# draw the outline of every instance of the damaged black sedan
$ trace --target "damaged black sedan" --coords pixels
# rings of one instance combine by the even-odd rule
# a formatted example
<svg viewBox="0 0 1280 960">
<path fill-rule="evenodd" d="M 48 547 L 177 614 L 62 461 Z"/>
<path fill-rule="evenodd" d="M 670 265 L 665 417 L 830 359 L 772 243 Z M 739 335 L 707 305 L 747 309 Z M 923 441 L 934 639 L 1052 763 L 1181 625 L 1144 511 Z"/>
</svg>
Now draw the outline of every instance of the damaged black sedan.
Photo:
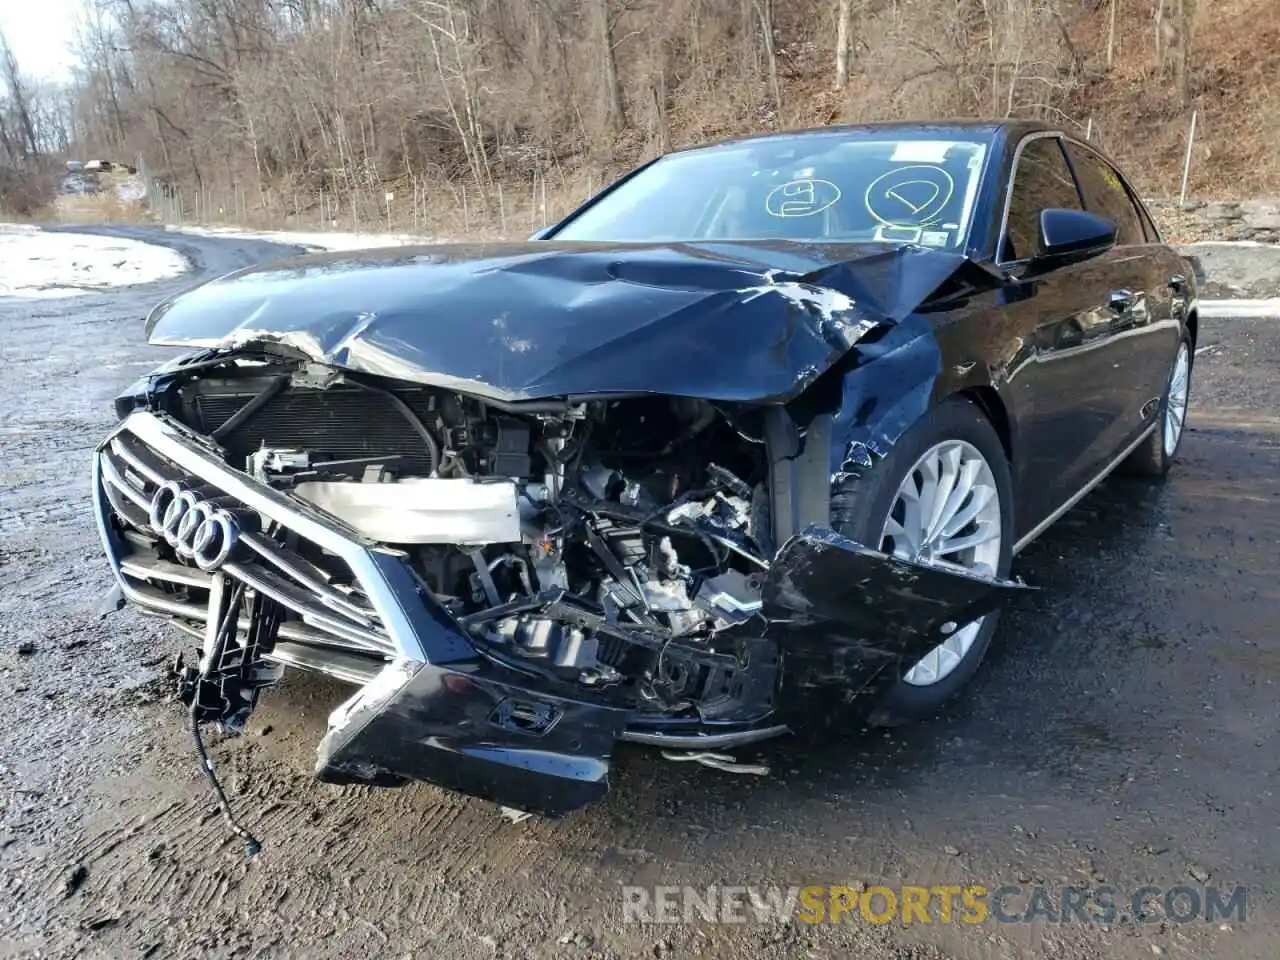
<svg viewBox="0 0 1280 960">
<path fill-rule="evenodd" d="M 929 715 L 971 678 L 991 639 L 1000 602 L 1025 588 L 1009 579 L 1012 556 L 1119 464 L 1163 476 L 1181 439 L 1197 325 L 1194 265 L 1164 246 L 1143 204 L 1107 158 L 1068 135 L 1024 124 L 842 127 L 745 139 L 668 155 L 631 174 L 531 241 L 322 254 L 245 269 L 161 304 L 147 320 L 151 343 L 188 349 L 118 398 L 119 423 L 96 454 L 93 483 L 100 531 L 123 602 L 168 619 L 195 638 L 177 680 L 192 721 L 236 732 L 286 666 L 321 672 L 354 684 L 318 749 L 317 775 L 326 781 L 394 785 L 421 779 L 525 811 L 560 815 L 603 795 L 614 744 L 629 740 L 734 769 L 733 748 L 788 732 L 835 732 Z"/>
</svg>

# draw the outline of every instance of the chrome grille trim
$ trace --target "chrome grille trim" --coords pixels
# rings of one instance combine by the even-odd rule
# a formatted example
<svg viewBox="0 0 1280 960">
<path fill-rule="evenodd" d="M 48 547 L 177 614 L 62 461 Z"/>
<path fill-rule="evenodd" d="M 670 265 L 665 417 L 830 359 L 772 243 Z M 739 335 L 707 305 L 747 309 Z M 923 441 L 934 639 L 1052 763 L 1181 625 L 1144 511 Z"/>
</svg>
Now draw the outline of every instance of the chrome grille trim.
<svg viewBox="0 0 1280 960">
<path fill-rule="evenodd" d="M 127 481 L 114 462 L 108 457 L 102 457 L 103 479 L 135 506 L 142 510 L 145 515 L 150 505 L 150 498 L 143 492 Z"/>
<path fill-rule="evenodd" d="M 364 626 L 371 627 L 375 624 L 375 616 L 372 610 L 354 603 L 324 580 L 325 574 L 301 557 L 288 553 L 266 538 L 246 532 L 241 534 L 240 541 L 248 546 L 266 561 L 314 593 L 321 602 Z"/>
<path fill-rule="evenodd" d="M 303 622 L 347 640 L 351 643 L 375 653 L 388 652 L 385 641 L 370 640 L 371 630 L 356 627 L 326 612 L 324 608 L 312 602 L 295 585 L 268 568 L 249 564 L 228 563 L 221 569 L 254 590 L 274 600 L 299 615 Z"/>
<path fill-rule="evenodd" d="M 128 448 L 117 436 L 111 440 L 109 446 L 112 453 L 122 459 L 131 466 L 150 483 L 157 486 L 162 485 L 168 478 L 152 465 L 146 463 L 143 457 Z"/>
<path fill-rule="evenodd" d="M 116 512 L 128 525 L 151 533 L 146 516 L 154 488 L 169 480 L 179 480 L 205 492 L 211 499 L 252 512 L 343 560 L 353 576 L 355 589 L 349 594 L 309 561 L 262 535 L 247 533 L 241 538 L 252 552 L 249 559 L 224 564 L 223 572 L 276 599 L 301 619 L 284 623 L 280 636 L 297 642 L 346 649 L 358 655 L 426 660 L 408 614 L 387 577 L 407 577 L 400 554 L 365 540 L 338 522 L 228 466 L 208 442 L 160 415 L 139 411 L 126 418 L 99 448 L 94 460 L 95 506 L 100 534 L 123 593 L 145 611 L 197 623 L 207 618 L 204 603 L 186 602 L 158 588 L 155 583 L 208 589 L 211 577 L 194 568 L 168 562 L 133 550 L 111 525 L 108 512 Z"/>
<path fill-rule="evenodd" d="M 134 556 L 127 556 L 121 560 L 121 569 L 126 575 L 139 580 L 167 582 L 204 589 L 210 588 L 212 575 L 198 569 L 152 557 L 145 558 Z"/>
<path fill-rule="evenodd" d="M 265 659 L 306 670 L 318 672 L 342 681 L 362 686 L 374 679 L 383 666 L 383 662 L 318 643 L 301 631 L 296 624 L 288 622 L 282 626 L 279 640 Z M 203 639 L 203 622 L 199 625 L 176 619 L 171 621 L 172 625 L 199 640 Z M 239 627 L 242 634 L 247 631 L 248 621 L 242 617 Z"/>
<path fill-rule="evenodd" d="M 125 497 L 121 490 L 112 484 L 105 482 L 105 477 L 101 487 L 102 491 L 109 501 L 113 510 L 127 521 L 132 527 L 146 527 L 148 523 L 148 515 L 146 510 L 139 507 L 133 502 Z"/>
</svg>

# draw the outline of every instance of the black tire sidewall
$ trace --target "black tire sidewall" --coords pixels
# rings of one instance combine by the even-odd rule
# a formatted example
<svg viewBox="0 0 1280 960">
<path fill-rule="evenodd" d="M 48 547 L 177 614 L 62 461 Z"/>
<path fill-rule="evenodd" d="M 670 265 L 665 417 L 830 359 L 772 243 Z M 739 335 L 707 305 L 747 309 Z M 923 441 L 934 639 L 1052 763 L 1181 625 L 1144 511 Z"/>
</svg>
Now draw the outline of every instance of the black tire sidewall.
<svg viewBox="0 0 1280 960">
<path fill-rule="evenodd" d="M 854 495 L 839 512 L 836 524 L 837 532 L 878 550 L 884 522 L 905 476 L 929 448 L 949 440 L 965 441 L 979 450 L 992 469 L 1001 508 L 1001 547 L 997 575 L 1006 579 L 1011 566 L 1014 535 L 1013 483 L 1006 450 L 991 423 L 975 403 L 958 396 L 944 401 L 930 410 L 901 436 L 887 455 L 859 478 Z M 893 725 L 923 718 L 933 714 L 972 678 L 989 646 L 998 623 L 998 612 L 986 616 L 977 638 L 959 665 L 943 680 L 927 686 L 910 685 L 900 678 L 914 663 L 900 662 L 895 668 L 899 674 L 885 698 L 873 709 L 868 722 L 877 725 Z"/>
</svg>

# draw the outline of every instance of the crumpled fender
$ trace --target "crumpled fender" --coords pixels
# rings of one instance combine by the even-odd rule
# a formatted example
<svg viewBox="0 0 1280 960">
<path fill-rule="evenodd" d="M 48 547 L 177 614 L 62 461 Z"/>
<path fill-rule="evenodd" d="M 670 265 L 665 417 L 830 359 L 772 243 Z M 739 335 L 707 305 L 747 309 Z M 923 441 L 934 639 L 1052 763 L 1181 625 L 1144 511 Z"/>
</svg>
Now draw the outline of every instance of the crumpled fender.
<svg viewBox="0 0 1280 960">
<path fill-rule="evenodd" d="M 634 717 L 629 706 L 597 695 L 566 696 L 563 689 L 480 658 L 447 663 L 395 661 L 333 713 L 318 752 L 316 775 L 326 782 L 395 786 L 418 779 L 531 812 L 560 816 L 605 795 L 611 751 Z M 843 724 L 850 706 L 880 674 L 896 680 L 896 667 L 912 663 L 952 632 L 1030 588 L 1008 581 L 993 581 L 888 557 L 826 529 L 813 526 L 787 541 L 775 557 L 763 585 L 761 613 L 766 637 L 778 643 L 782 669 L 771 719 L 805 732 Z M 748 629 L 758 633 L 761 621 L 753 620 Z"/>
<path fill-rule="evenodd" d="M 779 644 L 783 675 L 776 702 L 779 718 L 794 728 L 837 727 L 848 721 L 848 711 L 841 709 L 861 700 L 869 684 L 895 683 L 902 671 L 956 631 L 1032 588 L 1012 581 L 987 579 L 887 556 L 827 529 L 811 526 L 782 545 L 764 581 L 762 613 L 768 623 L 768 635 Z"/>
<path fill-rule="evenodd" d="M 903 432 L 928 411 L 934 400 L 942 373 L 942 352 L 931 328 L 922 323 L 902 324 L 878 342 L 860 348 L 861 364 L 844 377 L 839 408 L 832 420 L 832 483 L 838 483 L 844 476 L 872 466 L 874 458 L 886 456 Z"/>
</svg>

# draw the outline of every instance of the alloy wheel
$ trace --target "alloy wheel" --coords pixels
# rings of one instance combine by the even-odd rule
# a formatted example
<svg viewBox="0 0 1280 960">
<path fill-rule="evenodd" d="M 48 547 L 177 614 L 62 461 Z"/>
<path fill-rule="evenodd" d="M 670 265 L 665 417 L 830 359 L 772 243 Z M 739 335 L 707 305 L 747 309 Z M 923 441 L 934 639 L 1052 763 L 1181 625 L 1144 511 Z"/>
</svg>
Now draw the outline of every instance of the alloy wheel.
<svg viewBox="0 0 1280 960">
<path fill-rule="evenodd" d="M 1177 355 L 1171 372 L 1163 422 L 1163 437 L 1165 457 L 1171 457 L 1176 449 L 1182 432 L 1189 396 L 1190 350 L 1186 341 L 1180 343 Z"/>
<path fill-rule="evenodd" d="M 939 567 L 951 567 L 981 576 L 995 578 L 1001 550 L 1001 504 L 992 469 L 980 451 L 968 442 L 953 440 L 937 444 L 924 453 L 906 475 L 896 495 L 882 530 L 880 550 L 900 558 Z M 918 687 L 937 683 L 953 672 L 971 648 L 982 627 L 984 617 L 955 632 L 908 670 L 902 679 Z"/>
</svg>

